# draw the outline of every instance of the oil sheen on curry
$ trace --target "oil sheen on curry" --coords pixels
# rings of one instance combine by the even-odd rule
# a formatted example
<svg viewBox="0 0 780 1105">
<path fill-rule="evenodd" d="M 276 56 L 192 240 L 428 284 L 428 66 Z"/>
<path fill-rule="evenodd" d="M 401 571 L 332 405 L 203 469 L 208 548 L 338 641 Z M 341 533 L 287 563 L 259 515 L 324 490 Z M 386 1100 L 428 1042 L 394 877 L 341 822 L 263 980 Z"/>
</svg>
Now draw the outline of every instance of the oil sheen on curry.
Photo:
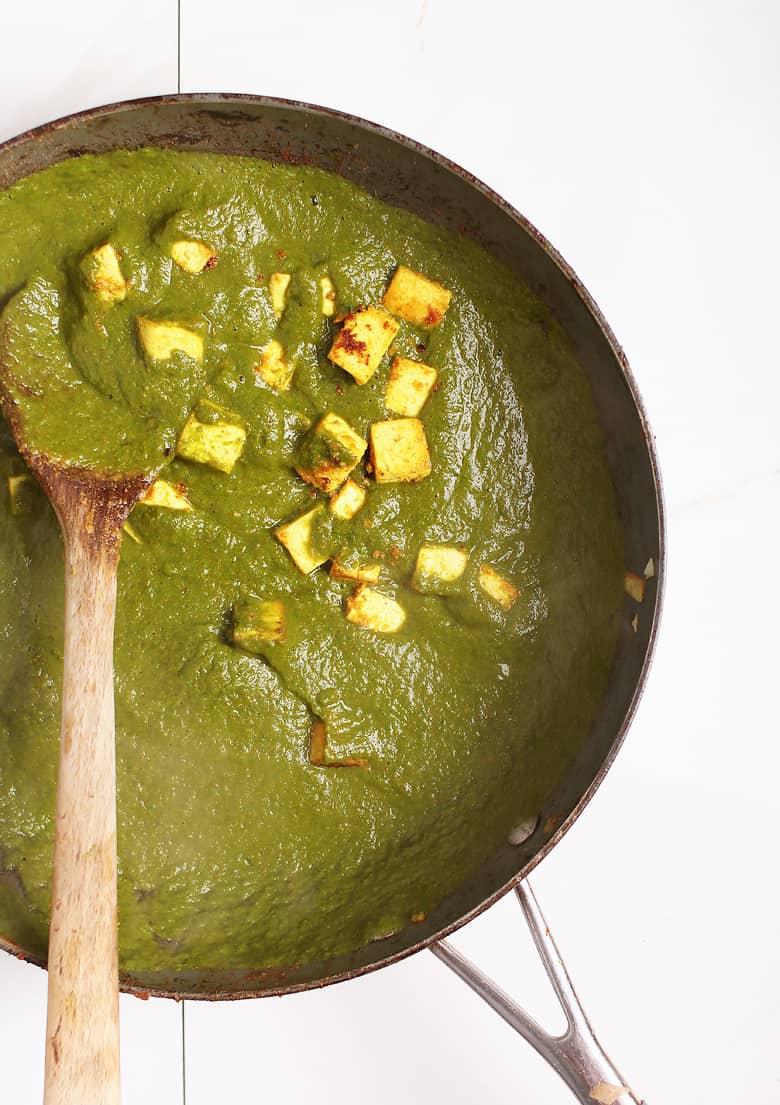
<svg viewBox="0 0 780 1105">
<path fill-rule="evenodd" d="M 614 653 L 623 589 L 622 537 L 603 445 L 587 382 L 557 322 L 527 288 L 478 246 L 376 200 L 335 175 L 309 168 L 207 154 L 144 150 L 73 158 L 0 192 L 0 289 L 5 359 L 18 383 L 15 398 L 34 446 L 76 466 L 160 471 L 122 536 L 116 632 L 120 965 L 131 971 L 281 966 L 338 955 L 422 919 L 482 864 L 518 823 L 537 812 L 587 734 L 605 689 Z M 55 515 L 0 424 L 0 934 L 35 954 L 46 952 L 63 636 L 63 559 Z"/>
</svg>

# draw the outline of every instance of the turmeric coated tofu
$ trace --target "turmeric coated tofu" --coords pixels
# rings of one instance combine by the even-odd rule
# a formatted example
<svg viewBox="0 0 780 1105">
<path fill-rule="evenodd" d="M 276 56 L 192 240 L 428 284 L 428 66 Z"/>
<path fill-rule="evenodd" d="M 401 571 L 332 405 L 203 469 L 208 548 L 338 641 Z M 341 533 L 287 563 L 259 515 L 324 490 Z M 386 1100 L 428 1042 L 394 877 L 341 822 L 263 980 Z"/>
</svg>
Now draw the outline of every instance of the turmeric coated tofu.
<svg viewBox="0 0 780 1105">
<path fill-rule="evenodd" d="M 329 574 L 331 578 L 338 580 L 352 581 L 360 583 L 377 583 L 381 573 L 381 566 L 377 561 L 364 562 L 353 552 L 344 549 L 332 562 Z"/>
<path fill-rule="evenodd" d="M 193 507 L 188 497 L 186 485 L 182 483 L 174 483 L 158 478 L 140 498 L 139 503 L 146 506 L 164 508 L 177 511 L 192 511 Z"/>
<path fill-rule="evenodd" d="M 452 293 L 437 282 L 401 264 L 393 277 L 383 297 L 382 304 L 387 310 L 415 326 L 428 329 L 438 326 L 442 320 L 451 300 Z"/>
<path fill-rule="evenodd" d="M 335 339 L 328 356 L 331 361 L 352 375 L 358 384 L 364 384 L 373 376 L 399 329 L 399 325 L 386 311 L 378 307 L 363 307 L 345 317 L 341 329 Z"/>
<path fill-rule="evenodd" d="M 430 394 L 436 382 L 438 375 L 436 368 L 402 357 L 396 357 L 392 364 L 385 395 L 385 407 L 390 411 L 402 416 L 413 417 L 419 414 Z"/>
<path fill-rule="evenodd" d="M 277 272 L 271 274 L 268 281 L 268 286 L 271 299 L 272 308 L 278 319 L 281 317 L 286 306 L 288 291 L 291 278 L 290 274 Z"/>
<path fill-rule="evenodd" d="M 237 415 L 206 399 L 201 399 L 186 422 L 177 446 L 177 455 L 189 460 L 197 462 L 227 474 L 231 473 L 243 450 L 246 439 L 246 430 Z"/>
<path fill-rule="evenodd" d="M 448 594 L 453 592 L 464 573 L 468 560 L 467 550 L 455 546 L 433 545 L 423 545 L 417 555 L 412 581 L 412 588 L 423 594 Z"/>
<path fill-rule="evenodd" d="M 173 242 L 170 248 L 170 255 L 174 262 L 182 271 L 193 275 L 214 267 L 217 261 L 217 254 L 213 248 L 200 240 L 179 240 Z"/>
<path fill-rule="evenodd" d="M 294 371 L 293 367 L 286 361 L 283 347 L 278 340 L 272 339 L 262 351 L 260 361 L 255 367 L 255 372 L 270 386 L 279 391 L 284 391 L 289 389 L 291 385 Z"/>
<path fill-rule="evenodd" d="M 362 508 L 365 502 L 367 493 L 365 489 L 351 479 L 347 479 L 336 493 L 331 496 L 329 505 L 331 511 L 338 519 L 346 521 L 352 519 Z"/>
<path fill-rule="evenodd" d="M 406 616 L 405 611 L 398 602 L 379 591 L 365 584 L 361 584 L 345 601 L 345 613 L 347 620 L 354 624 L 377 632 L 386 633 L 396 632 L 403 626 Z"/>
<path fill-rule="evenodd" d="M 121 270 L 119 253 L 111 243 L 105 243 L 90 252 L 82 263 L 82 267 L 88 286 L 102 303 L 111 304 L 121 302 L 127 297 L 128 283 Z"/>
<path fill-rule="evenodd" d="M 284 642 L 286 631 L 285 605 L 281 600 L 263 600 L 252 598 L 233 606 L 231 638 L 234 644 L 252 653 L 262 654 L 268 644 L 276 644 Z"/>
<path fill-rule="evenodd" d="M 332 280 L 329 275 L 325 274 L 319 278 L 320 298 L 320 309 L 323 316 L 331 317 L 335 314 L 336 294 L 335 287 Z"/>
<path fill-rule="evenodd" d="M 203 362 L 204 348 L 204 340 L 202 335 L 175 322 L 166 320 L 157 320 L 139 316 L 136 320 L 139 341 L 145 353 L 151 360 L 166 361 L 170 359 L 174 352 L 179 351 L 199 363 Z"/>
<path fill-rule="evenodd" d="M 519 595 L 519 590 L 509 581 L 488 564 L 481 564 L 478 575 L 478 583 L 487 596 L 506 611 L 511 609 Z"/>
<path fill-rule="evenodd" d="M 406 482 L 416 482 L 428 476 L 431 471 L 431 459 L 427 440 L 422 422 L 416 418 L 400 418 L 373 423 L 370 428 L 370 455 L 377 483 Z"/>
<path fill-rule="evenodd" d="M 311 428 L 299 444 L 295 454 L 294 467 L 302 479 L 325 493 L 329 493 L 340 487 L 362 458 L 367 448 L 367 443 L 350 425 L 348 421 L 329 411 Z"/>
<path fill-rule="evenodd" d="M 314 539 L 314 527 L 318 517 L 324 509 L 323 503 L 319 503 L 311 509 L 287 523 L 277 527 L 274 531 L 274 536 L 284 546 L 298 569 L 304 574 L 309 574 L 329 559 L 328 552 L 322 553 L 316 546 Z"/>
</svg>

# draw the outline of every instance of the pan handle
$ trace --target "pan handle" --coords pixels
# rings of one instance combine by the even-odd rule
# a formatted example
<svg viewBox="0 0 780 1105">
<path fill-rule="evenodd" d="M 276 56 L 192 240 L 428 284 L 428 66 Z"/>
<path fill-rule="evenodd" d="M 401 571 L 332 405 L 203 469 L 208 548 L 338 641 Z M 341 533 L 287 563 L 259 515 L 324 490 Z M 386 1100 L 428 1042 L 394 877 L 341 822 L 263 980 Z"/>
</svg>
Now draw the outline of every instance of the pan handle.
<svg viewBox="0 0 780 1105">
<path fill-rule="evenodd" d="M 562 1078 L 583 1105 L 646 1105 L 627 1085 L 600 1045 L 578 998 L 551 933 L 528 881 L 517 884 L 515 891 L 547 973 L 566 1017 L 567 1027 L 563 1035 L 555 1036 L 548 1033 L 505 992 L 447 941 L 431 944 L 431 951 L 480 996 L 543 1057 Z"/>
</svg>

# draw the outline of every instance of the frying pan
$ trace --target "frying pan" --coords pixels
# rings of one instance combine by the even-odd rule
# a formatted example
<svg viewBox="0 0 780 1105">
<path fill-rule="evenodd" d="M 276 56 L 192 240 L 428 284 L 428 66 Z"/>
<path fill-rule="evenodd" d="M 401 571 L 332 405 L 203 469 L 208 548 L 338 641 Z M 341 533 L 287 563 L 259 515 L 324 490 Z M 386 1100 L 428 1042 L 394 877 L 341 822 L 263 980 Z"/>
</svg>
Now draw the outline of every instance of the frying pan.
<svg viewBox="0 0 780 1105">
<path fill-rule="evenodd" d="M 664 573 L 664 517 L 659 471 L 646 415 L 626 359 L 609 326 L 579 279 L 546 239 L 511 206 L 465 170 L 410 139 L 355 117 L 303 103 L 272 98 L 224 94 L 164 96 L 109 105 L 54 121 L 0 145 L 0 188 L 72 155 L 151 146 L 204 150 L 312 165 L 339 173 L 381 199 L 475 240 L 513 270 L 557 316 L 588 379 L 602 429 L 624 533 L 626 566 L 638 572 L 652 558 L 656 570 L 639 608 L 627 599 L 611 676 L 597 717 L 579 752 L 533 822 L 515 831 L 475 874 L 446 899 L 426 920 L 337 958 L 270 969 L 123 974 L 124 990 L 145 995 L 213 999 L 285 994 L 355 977 L 428 947 L 468 983 L 555 1067 L 582 1102 L 602 1101 L 614 1105 L 638 1102 L 594 1038 L 526 877 L 574 823 L 604 777 L 624 739 L 646 679 L 659 621 Z M 567 1018 L 568 1028 L 561 1037 L 550 1037 L 514 1002 L 443 939 L 514 888 Z M 36 957 L 0 937 L 0 946 L 33 962 Z"/>
</svg>

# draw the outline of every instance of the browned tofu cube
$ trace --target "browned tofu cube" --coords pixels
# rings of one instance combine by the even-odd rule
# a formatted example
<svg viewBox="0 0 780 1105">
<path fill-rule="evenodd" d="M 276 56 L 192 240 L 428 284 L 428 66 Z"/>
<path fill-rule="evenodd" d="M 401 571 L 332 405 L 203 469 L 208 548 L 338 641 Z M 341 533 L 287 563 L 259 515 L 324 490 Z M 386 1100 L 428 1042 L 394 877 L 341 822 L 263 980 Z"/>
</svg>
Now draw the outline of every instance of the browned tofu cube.
<svg viewBox="0 0 780 1105">
<path fill-rule="evenodd" d="M 185 483 L 174 483 L 158 478 L 139 499 L 140 504 L 153 507 L 165 508 L 170 510 L 190 512 L 193 508 L 189 499 Z"/>
<path fill-rule="evenodd" d="M 289 390 L 295 369 L 286 360 L 284 350 L 280 342 L 273 338 L 262 350 L 260 361 L 255 367 L 255 372 L 270 386 L 279 391 Z"/>
<path fill-rule="evenodd" d="M 344 482 L 363 456 L 368 443 L 340 416 L 330 412 L 325 414 L 305 436 L 297 448 L 294 463 L 295 470 L 308 483 L 327 493 L 334 491 Z"/>
<path fill-rule="evenodd" d="M 170 254 L 175 264 L 183 271 L 192 275 L 198 274 L 215 266 L 217 259 L 216 252 L 207 244 L 199 240 L 179 240 L 172 243 L 170 249 Z"/>
<path fill-rule="evenodd" d="M 351 520 L 362 508 L 366 499 L 366 490 L 351 479 L 348 479 L 335 494 L 330 497 L 330 509 L 335 516 L 341 520 Z"/>
<path fill-rule="evenodd" d="M 328 355 L 330 360 L 353 376 L 357 384 L 365 384 L 373 375 L 399 329 L 399 324 L 385 311 L 378 307 L 364 307 L 346 316 Z"/>
<path fill-rule="evenodd" d="M 386 291 L 382 301 L 383 306 L 392 313 L 418 327 L 430 329 L 440 324 L 449 305 L 452 293 L 440 284 L 405 266 L 399 266 Z"/>
<path fill-rule="evenodd" d="M 413 417 L 418 415 L 430 394 L 436 382 L 438 374 L 436 368 L 402 357 L 396 357 L 392 364 L 385 395 L 385 405 L 388 410 L 402 416 Z"/>
<path fill-rule="evenodd" d="M 103 303 L 109 304 L 121 302 L 126 298 L 129 285 L 121 270 L 119 253 L 112 244 L 106 243 L 89 253 L 82 264 L 90 288 Z"/>
<path fill-rule="evenodd" d="M 431 459 L 427 440 L 422 422 L 415 418 L 402 418 L 373 423 L 370 428 L 370 454 L 377 483 L 406 482 L 416 482 L 428 476 L 431 471 Z"/>
<path fill-rule="evenodd" d="M 361 583 L 352 594 L 345 599 L 346 618 L 354 624 L 377 632 L 388 633 L 397 632 L 403 625 L 406 617 L 405 612 L 398 602 L 367 585 Z"/>
<path fill-rule="evenodd" d="M 318 516 L 324 508 L 321 503 L 289 522 L 274 529 L 274 536 L 286 549 L 298 569 L 304 574 L 309 574 L 328 560 L 328 555 L 317 548 L 314 538 L 314 526 Z"/>
<path fill-rule="evenodd" d="M 486 595 L 499 605 L 507 612 L 511 609 L 519 595 L 519 590 L 509 581 L 488 564 L 484 564 L 479 568 L 478 579 L 479 585 Z"/>
<path fill-rule="evenodd" d="M 337 580 L 352 581 L 360 583 L 377 583 L 381 573 L 381 566 L 377 561 L 363 562 L 354 553 L 344 549 L 332 562 L 330 570 L 330 577 Z"/>
</svg>

